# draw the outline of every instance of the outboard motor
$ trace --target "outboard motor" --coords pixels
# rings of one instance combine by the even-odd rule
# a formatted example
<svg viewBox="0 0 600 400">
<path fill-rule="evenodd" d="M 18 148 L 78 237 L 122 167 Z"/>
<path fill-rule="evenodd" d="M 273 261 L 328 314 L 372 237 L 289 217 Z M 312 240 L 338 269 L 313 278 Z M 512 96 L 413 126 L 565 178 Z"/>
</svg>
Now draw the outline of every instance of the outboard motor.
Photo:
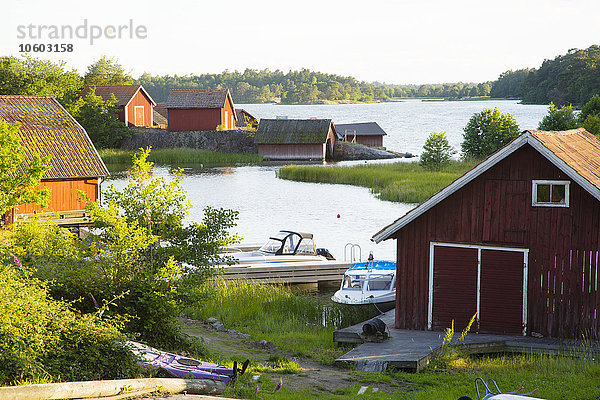
<svg viewBox="0 0 600 400">
<path fill-rule="evenodd" d="M 316 250 L 316 254 L 324 257 L 328 260 L 335 260 L 335 259 L 329 251 L 328 249 L 324 248 L 317 248 Z"/>
</svg>

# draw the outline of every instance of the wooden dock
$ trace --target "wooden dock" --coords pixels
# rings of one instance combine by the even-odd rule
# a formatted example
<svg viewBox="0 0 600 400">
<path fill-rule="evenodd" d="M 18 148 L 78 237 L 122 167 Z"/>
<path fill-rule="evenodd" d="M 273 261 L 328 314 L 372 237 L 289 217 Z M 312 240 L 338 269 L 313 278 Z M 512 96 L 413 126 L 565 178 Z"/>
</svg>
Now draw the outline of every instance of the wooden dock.
<svg viewBox="0 0 600 400">
<path fill-rule="evenodd" d="M 364 343 L 361 335 L 363 323 L 339 330 L 334 333 L 334 341 L 342 343 L 363 343 L 354 349 L 337 359 L 336 363 L 346 364 L 353 363 L 357 370 L 382 371 L 390 367 L 407 370 L 417 371 L 427 365 L 440 349 L 444 338 L 444 332 L 394 329 L 394 309 L 379 317 L 387 324 L 389 331 L 389 338 L 380 343 Z M 562 340 L 550 338 L 538 338 L 519 336 L 491 335 L 486 334 L 468 333 L 461 348 L 465 354 L 478 354 L 503 352 L 522 353 L 563 354 L 570 356 L 581 356 L 594 352 L 600 354 L 600 342 L 586 344 L 573 340 Z M 456 332 L 455 337 L 460 336 L 460 332 Z"/>
<path fill-rule="evenodd" d="M 260 264 L 237 265 L 227 266 L 223 267 L 223 278 L 227 280 L 249 280 L 259 283 L 267 283 L 296 284 L 305 283 L 328 284 L 340 284 L 345 271 L 353 264 L 348 262 L 332 261 L 330 262 L 304 262 Z"/>
</svg>

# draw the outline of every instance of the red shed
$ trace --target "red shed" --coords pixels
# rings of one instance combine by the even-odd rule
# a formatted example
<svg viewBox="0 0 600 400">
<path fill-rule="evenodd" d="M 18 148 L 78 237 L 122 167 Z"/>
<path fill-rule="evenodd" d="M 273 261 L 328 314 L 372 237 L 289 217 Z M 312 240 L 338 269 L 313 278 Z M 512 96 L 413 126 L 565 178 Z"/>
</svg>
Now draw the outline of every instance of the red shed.
<svg viewBox="0 0 600 400">
<path fill-rule="evenodd" d="M 104 101 L 110 100 L 113 94 L 120 108 L 119 115 L 119 120 L 123 122 L 128 126 L 153 126 L 153 108 L 156 104 L 147 91 L 140 85 L 98 85 L 98 86 L 86 86 L 82 91 L 81 96 L 85 96 L 89 91 L 93 87 L 95 88 L 95 94 L 103 98 Z"/>
<path fill-rule="evenodd" d="M 173 132 L 184 131 L 192 131 L 215 130 L 219 125 L 225 130 L 235 129 L 235 108 L 230 94 L 227 89 L 211 90 L 179 90 L 171 89 L 166 105 L 168 112 L 168 129 Z"/>
<path fill-rule="evenodd" d="M 109 173 L 86 132 L 64 108 L 53 97 L 37 96 L 0 96 L 0 118 L 11 123 L 20 122 L 19 136 L 27 159 L 31 159 L 31 154 L 35 152 L 44 157 L 49 155 L 51 168 L 43 175 L 39 188 L 50 188 L 50 200 L 47 209 L 42 209 L 36 204 L 22 204 L 14 208 L 9 214 L 9 221 L 24 219 L 33 214 L 48 213 L 59 216 L 55 222 L 68 226 L 77 226 L 89 224 L 84 212 L 85 204 L 78 201 L 80 190 L 93 200 L 98 200 L 100 196 L 100 180 L 109 175 Z"/>
<path fill-rule="evenodd" d="M 383 136 L 388 134 L 381 128 L 377 122 L 360 122 L 362 123 L 340 124 L 336 124 L 337 131 L 339 140 L 349 142 L 361 144 L 373 147 L 383 147 Z"/>
<path fill-rule="evenodd" d="M 530 334 L 534 332 L 553 337 L 600 336 L 599 244 L 600 238 L 600 140 L 583 129 L 560 132 L 527 131 L 448 186 L 375 235 L 374 242 L 397 239 L 397 271 L 396 328 L 444 330 L 454 319 L 456 329 L 464 328 L 471 316 L 477 313 L 477 323 L 472 329 L 480 332 L 514 334 Z"/>
</svg>

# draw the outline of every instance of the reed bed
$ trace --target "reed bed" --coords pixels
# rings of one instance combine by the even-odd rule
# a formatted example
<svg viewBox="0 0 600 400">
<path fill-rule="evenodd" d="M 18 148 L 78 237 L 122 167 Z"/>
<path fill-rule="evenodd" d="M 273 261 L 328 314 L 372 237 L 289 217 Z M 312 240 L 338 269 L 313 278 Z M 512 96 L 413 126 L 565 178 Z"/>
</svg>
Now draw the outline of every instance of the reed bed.
<svg viewBox="0 0 600 400">
<path fill-rule="evenodd" d="M 379 199 L 396 202 L 413 203 L 420 203 L 453 181 L 476 164 L 472 161 L 454 161 L 441 171 L 428 171 L 415 162 L 409 163 L 402 162 L 387 164 L 372 164 L 353 166 L 335 166 L 331 167 L 315 166 L 301 166 L 293 165 L 282 167 L 277 174 L 279 178 L 297 181 L 354 185 L 370 188 Z"/>
<path fill-rule="evenodd" d="M 224 153 L 192 148 L 169 148 L 167 149 L 153 149 L 150 154 L 148 160 L 158 165 L 181 166 L 222 166 L 240 164 L 253 164 L 262 162 L 262 157 L 257 154 L 237 153 Z M 131 166 L 132 155 L 136 151 L 131 151 L 116 149 L 101 149 L 99 153 L 105 164 Z"/>
<path fill-rule="evenodd" d="M 332 340 L 333 332 L 337 329 L 361 322 L 377 314 L 375 308 L 355 308 L 324 301 L 308 294 L 294 294 L 289 286 L 256 284 L 248 281 L 228 281 L 218 278 L 197 288 L 203 301 L 189 307 L 184 311 L 192 318 L 203 320 L 212 317 L 219 319 L 227 327 L 251 334 L 254 340 L 264 339 L 272 341 L 277 347 L 299 356 L 309 356 L 330 364 L 340 354 Z"/>
</svg>

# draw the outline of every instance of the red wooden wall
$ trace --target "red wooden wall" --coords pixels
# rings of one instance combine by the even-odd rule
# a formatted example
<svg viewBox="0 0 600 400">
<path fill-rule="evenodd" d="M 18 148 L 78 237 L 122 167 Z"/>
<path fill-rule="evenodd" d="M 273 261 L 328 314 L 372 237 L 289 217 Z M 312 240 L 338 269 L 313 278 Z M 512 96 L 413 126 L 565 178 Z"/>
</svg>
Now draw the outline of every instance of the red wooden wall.
<svg viewBox="0 0 600 400">
<path fill-rule="evenodd" d="M 98 179 L 75 179 L 71 180 L 43 180 L 37 188 L 46 188 L 50 189 L 50 199 L 48 207 L 43 209 L 37 205 L 29 203 L 17 206 L 14 210 L 15 214 L 26 214 L 35 212 L 70 211 L 81 210 L 85 208 L 85 203 L 76 201 L 80 198 L 79 191 L 83 191 L 90 199 L 97 200 L 99 195 L 99 190 Z"/>
<path fill-rule="evenodd" d="M 258 154 L 269 159 L 275 160 L 279 159 L 284 160 L 303 160 L 312 159 L 314 160 L 325 159 L 326 153 L 325 144 L 258 144 Z"/>
<path fill-rule="evenodd" d="M 235 112 L 233 102 L 228 95 L 223 108 L 207 109 L 208 108 L 200 109 L 168 109 L 168 129 L 173 132 L 188 131 L 192 131 L 215 130 L 218 125 L 223 125 L 225 130 L 230 130 L 235 129 Z"/>
<path fill-rule="evenodd" d="M 152 126 L 152 105 L 148 97 L 140 89 L 130 102 L 127 108 L 128 108 L 127 112 L 128 124 L 130 126 L 135 126 L 135 107 L 144 106 L 144 119 L 143 124 L 137 126 Z"/>
<path fill-rule="evenodd" d="M 528 332 L 537 332 L 555 337 L 572 337 L 582 334 L 598 336 L 600 328 L 600 299 L 598 262 L 600 246 L 600 203 L 572 180 L 570 186 L 570 207 L 531 207 L 532 179 L 570 180 L 567 176 L 530 146 L 525 145 L 499 163 L 410 223 L 396 233 L 397 247 L 397 275 L 396 328 L 427 329 L 428 306 L 430 241 L 477 244 L 529 248 L 528 299 Z"/>
<path fill-rule="evenodd" d="M 383 136 L 372 136 L 374 135 L 365 136 L 357 135 L 356 138 L 356 143 L 361 144 L 368 146 L 375 147 L 383 147 Z M 349 135 L 347 140 L 351 141 L 353 136 Z"/>
</svg>

